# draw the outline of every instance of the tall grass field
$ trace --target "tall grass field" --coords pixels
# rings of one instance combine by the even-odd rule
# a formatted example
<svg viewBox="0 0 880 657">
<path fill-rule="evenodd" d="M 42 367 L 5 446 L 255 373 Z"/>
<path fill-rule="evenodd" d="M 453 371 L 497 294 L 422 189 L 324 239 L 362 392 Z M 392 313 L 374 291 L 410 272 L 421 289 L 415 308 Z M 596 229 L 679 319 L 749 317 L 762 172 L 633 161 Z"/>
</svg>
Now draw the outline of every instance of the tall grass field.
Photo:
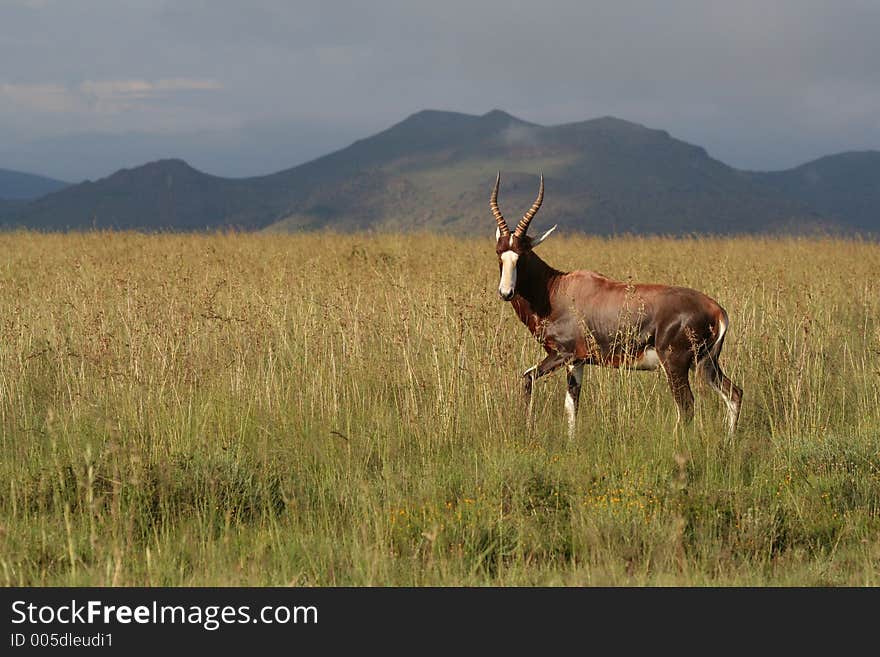
<svg viewBox="0 0 880 657">
<path fill-rule="evenodd" d="M 520 374 L 543 357 L 541 348 L 496 293 L 498 270 L 489 217 L 485 239 L 459 239 L 437 232 L 412 235 L 265 234 L 147 235 L 128 233 L 43 234 L 24 232 L 0 234 L 0 585 L 296 585 L 301 586 L 880 585 L 880 244 L 857 240 L 765 238 L 712 239 L 594 238 L 555 235 L 540 247 L 541 256 L 559 269 L 592 269 L 622 280 L 683 285 L 704 291 L 728 310 L 730 325 L 721 359 L 726 373 L 745 390 L 739 430 L 728 440 L 721 397 L 694 382 L 698 410 L 693 424 L 680 426 L 662 373 L 586 368 L 575 439 L 566 437 L 563 374 L 550 375 L 535 385 L 533 421 L 528 423 L 520 396 Z"/>
</svg>

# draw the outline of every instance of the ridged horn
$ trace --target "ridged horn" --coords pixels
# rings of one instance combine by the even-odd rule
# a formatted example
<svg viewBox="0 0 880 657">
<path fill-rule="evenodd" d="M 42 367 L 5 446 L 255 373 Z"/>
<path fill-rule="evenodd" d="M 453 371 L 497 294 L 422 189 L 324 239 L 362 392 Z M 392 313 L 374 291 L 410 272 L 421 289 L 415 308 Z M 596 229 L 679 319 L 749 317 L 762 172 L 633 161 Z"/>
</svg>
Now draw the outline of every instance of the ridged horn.
<svg viewBox="0 0 880 657">
<path fill-rule="evenodd" d="M 544 183 L 543 174 L 541 174 L 539 191 L 536 200 L 520 221 L 514 232 L 514 237 L 518 238 L 525 235 L 531 221 L 541 206 L 543 200 L 544 190 Z"/>
<path fill-rule="evenodd" d="M 509 228 L 498 206 L 497 201 L 498 193 L 500 185 L 500 172 L 499 170 L 490 200 L 490 207 L 497 223 L 500 233 L 505 236 L 510 234 Z"/>
</svg>

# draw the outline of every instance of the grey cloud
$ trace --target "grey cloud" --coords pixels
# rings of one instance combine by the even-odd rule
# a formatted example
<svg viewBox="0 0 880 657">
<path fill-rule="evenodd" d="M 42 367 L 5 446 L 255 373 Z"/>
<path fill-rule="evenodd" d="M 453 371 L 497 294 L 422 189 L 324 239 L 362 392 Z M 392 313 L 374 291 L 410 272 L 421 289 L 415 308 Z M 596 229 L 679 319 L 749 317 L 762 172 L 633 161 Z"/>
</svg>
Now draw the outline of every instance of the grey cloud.
<svg viewBox="0 0 880 657">
<path fill-rule="evenodd" d="M 256 125 L 306 131 L 283 135 L 293 165 L 324 138 L 328 150 L 339 145 L 332 135 L 366 136 L 426 107 L 481 113 L 498 106 L 528 121 L 546 124 L 575 121 L 608 114 L 667 130 L 675 136 L 705 146 L 711 154 L 735 166 L 776 169 L 833 151 L 880 147 L 880 38 L 880 3 L 855 0 L 833 3 L 803 0 L 716 2 L 674 0 L 663 2 L 550 0 L 419 3 L 391 0 L 324 2 L 185 0 L 174 2 L 82 0 L 78 2 L 8 0 L 0 5 L 0 62 L 16 62 L 0 68 L 0 85 L 60 85 L 66 88 L 124 80 L 214 80 L 219 87 L 209 94 L 170 89 L 160 99 L 137 99 L 111 118 L 89 110 L 72 109 L 59 124 L 58 114 L 26 112 L 0 103 L 0 136 L 16 142 L 82 133 L 188 135 L 186 159 L 197 161 L 216 147 L 198 145 L 199 126 L 245 135 Z M 224 157 L 224 170 L 240 170 L 232 145 Z M 114 139 L 123 152 L 125 139 Z M 311 145 L 297 150 L 297 140 Z"/>
</svg>

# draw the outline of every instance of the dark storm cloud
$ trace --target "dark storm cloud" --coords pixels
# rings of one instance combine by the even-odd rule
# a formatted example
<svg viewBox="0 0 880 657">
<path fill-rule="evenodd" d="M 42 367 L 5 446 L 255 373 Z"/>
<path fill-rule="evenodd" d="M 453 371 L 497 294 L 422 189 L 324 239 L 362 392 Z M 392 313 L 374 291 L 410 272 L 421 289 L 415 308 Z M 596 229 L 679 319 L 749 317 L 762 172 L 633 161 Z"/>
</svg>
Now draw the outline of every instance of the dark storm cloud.
<svg viewBox="0 0 880 657">
<path fill-rule="evenodd" d="M 789 166 L 818 155 L 847 149 L 880 147 L 880 2 L 774 2 L 466 2 L 420 3 L 396 1 L 299 3 L 268 1 L 190 0 L 162 3 L 139 0 L 116 1 L 0 0 L 0 139 L 1 166 L 13 166 L 9 154 L 22 158 L 35 139 L 45 146 L 58 136 L 92 134 L 118 146 L 120 163 L 144 151 L 125 144 L 176 141 L 186 159 L 212 172 L 244 175 L 295 162 L 381 129 L 424 107 L 481 113 L 498 106 L 532 122 L 551 124 L 610 114 L 670 131 L 674 136 L 705 146 L 711 154 L 735 166 L 762 168 Z M 67 177 L 96 176 L 114 167 L 110 158 Z M 235 144 L 253 144 L 247 155 L 237 159 Z M 265 143 L 267 154 L 261 167 L 257 145 Z"/>
</svg>

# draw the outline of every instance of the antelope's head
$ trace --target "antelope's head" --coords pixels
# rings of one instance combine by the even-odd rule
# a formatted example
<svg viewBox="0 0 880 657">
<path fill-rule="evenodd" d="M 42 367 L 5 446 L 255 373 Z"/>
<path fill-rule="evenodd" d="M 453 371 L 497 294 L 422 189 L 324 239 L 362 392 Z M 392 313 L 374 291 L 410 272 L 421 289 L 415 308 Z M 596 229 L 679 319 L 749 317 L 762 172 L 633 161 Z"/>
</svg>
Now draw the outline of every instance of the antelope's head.
<svg viewBox="0 0 880 657">
<path fill-rule="evenodd" d="M 529 254 L 531 250 L 542 242 L 556 229 L 555 225 L 537 238 L 526 235 L 530 223 L 542 204 L 544 192 L 544 186 L 543 175 L 541 175 L 539 191 L 536 200 L 520 221 L 512 234 L 498 206 L 497 200 L 500 184 L 500 173 L 499 171 L 490 200 L 490 207 L 497 223 L 496 236 L 496 253 L 499 259 L 500 277 L 498 292 L 503 300 L 508 301 L 512 299 L 516 290 L 518 262 Z"/>
</svg>

